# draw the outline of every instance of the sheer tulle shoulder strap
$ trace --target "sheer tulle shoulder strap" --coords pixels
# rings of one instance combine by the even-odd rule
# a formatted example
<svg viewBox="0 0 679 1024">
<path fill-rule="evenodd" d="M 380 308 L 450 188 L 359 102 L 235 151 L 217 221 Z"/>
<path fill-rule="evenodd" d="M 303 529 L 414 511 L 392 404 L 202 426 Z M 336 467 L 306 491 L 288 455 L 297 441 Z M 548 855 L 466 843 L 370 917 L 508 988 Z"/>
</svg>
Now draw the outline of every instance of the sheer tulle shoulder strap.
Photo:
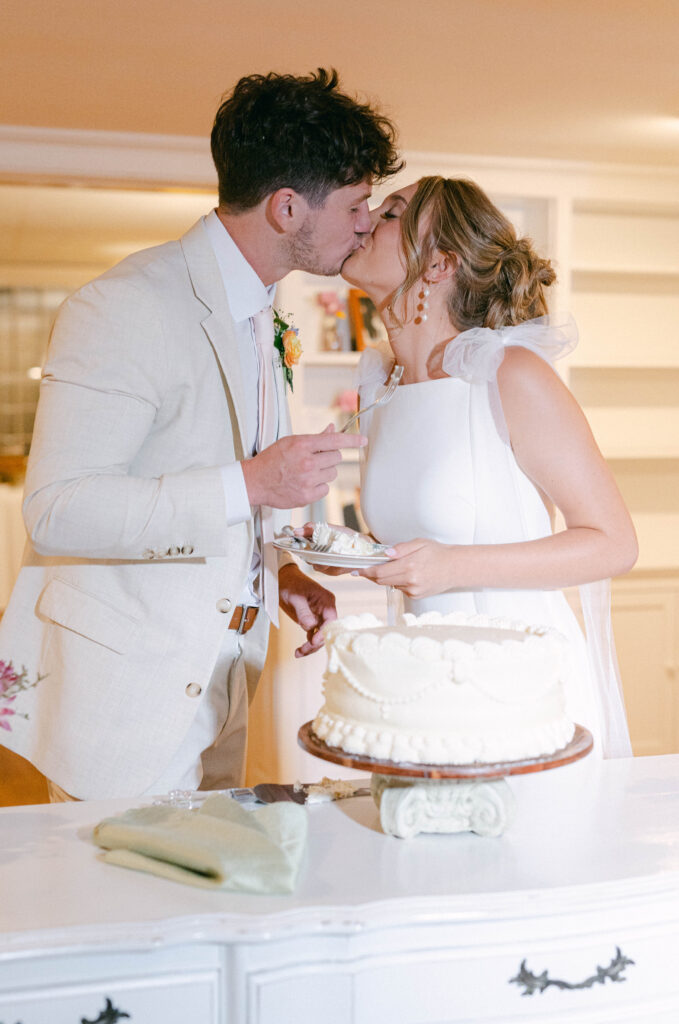
<svg viewBox="0 0 679 1024">
<path fill-rule="evenodd" d="M 570 314 L 550 314 L 513 326 L 497 329 L 478 327 L 462 332 L 448 344 L 443 356 L 443 369 L 449 376 L 460 378 L 470 383 L 480 383 L 493 380 L 502 361 L 505 349 L 511 346 L 521 346 L 531 350 L 550 363 L 572 351 L 578 343 L 577 325 Z"/>
<path fill-rule="evenodd" d="M 389 345 L 384 345 L 368 347 L 362 352 L 355 375 L 355 385 L 358 390 L 366 394 L 375 390 L 386 382 L 394 362 L 394 357 Z"/>
</svg>

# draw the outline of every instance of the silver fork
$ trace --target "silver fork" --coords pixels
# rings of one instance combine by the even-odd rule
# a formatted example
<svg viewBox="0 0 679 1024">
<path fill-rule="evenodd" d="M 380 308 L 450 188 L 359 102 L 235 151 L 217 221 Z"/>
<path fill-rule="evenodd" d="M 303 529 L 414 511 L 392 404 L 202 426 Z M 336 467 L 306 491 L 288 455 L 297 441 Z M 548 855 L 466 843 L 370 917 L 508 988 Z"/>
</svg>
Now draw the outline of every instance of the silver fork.
<svg viewBox="0 0 679 1024">
<path fill-rule="evenodd" d="M 360 410 L 351 417 L 343 426 L 339 432 L 345 433 L 363 414 L 377 406 L 385 404 L 391 399 L 403 376 L 404 367 L 400 365 L 395 365 L 387 383 L 386 388 L 382 396 L 366 407 Z"/>
<path fill-rule="evenodd" d="M 293 527 L 289 525 L 282 526 L 281 535 L 290 539 L 300 548 L 319 553 L 325 553 L 330 550 L 332 541 L 322 545 L 316 544 L 309 538 L 296 535 Z"/>
</svg>

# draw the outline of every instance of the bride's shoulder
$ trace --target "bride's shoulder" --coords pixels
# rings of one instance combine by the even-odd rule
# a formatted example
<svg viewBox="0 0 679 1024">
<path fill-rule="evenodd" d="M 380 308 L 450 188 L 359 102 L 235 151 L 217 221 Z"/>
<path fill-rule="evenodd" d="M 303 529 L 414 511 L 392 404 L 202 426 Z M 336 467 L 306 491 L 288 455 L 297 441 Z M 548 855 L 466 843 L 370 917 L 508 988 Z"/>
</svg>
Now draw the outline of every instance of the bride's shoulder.
<svg viewBox="0 0 679 1024">
<path fill-rule="evenodd" d="M 533 350 L 521 345 L 509 345 L 504 348 L 503 358 L 498 370 L 498 375 L 519 372 L 523 370 L 539 372 L 541 367 L 550 372 L 554 372 L 550 364 Z"/>
<path fill-rule="evenodd" d="M 537 394 L 544 396 L 564 389 L 565 385 L 552 365 L 531 349 L 518 345 L 507 347 L 497 373 L 497 381 L 503 400 L 506 394 L 527 398 Z"/>
</svg>

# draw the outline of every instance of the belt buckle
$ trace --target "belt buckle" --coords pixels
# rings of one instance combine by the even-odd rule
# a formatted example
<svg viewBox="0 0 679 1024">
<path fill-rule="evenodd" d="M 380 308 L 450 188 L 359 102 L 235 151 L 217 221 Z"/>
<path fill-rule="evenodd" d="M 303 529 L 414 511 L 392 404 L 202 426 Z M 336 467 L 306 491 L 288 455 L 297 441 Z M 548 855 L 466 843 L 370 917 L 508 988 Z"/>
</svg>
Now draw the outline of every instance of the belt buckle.
<svg viewBox="0 0 679 1024">
<path fill-rule="evenodd" d="M 242 612 L 239 624 L 236 630 L 236 635 L 243 635 L 247 627 L 248 614 L 252 606 L 248 606 L 242 605 Z"/>
</svg>

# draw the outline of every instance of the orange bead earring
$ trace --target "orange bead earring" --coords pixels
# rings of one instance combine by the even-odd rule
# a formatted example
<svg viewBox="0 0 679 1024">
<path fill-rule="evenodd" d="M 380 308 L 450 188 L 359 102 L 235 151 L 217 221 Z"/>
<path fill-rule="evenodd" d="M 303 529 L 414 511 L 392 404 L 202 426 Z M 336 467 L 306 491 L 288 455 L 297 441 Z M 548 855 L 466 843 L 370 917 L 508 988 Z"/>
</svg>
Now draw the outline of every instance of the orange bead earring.
<svg viewBox="0 0 679 1024">
<path fill-rule="evenodd" d="M 428 319 L 428 307 L 429 309 L 428 297 L 430 293 L 429 282 L 423 277 L 423 285 L 418 295 L 418 302 L 416 306 L 416 314 L 414 323 L 419 325 Z"/>
</svg>

